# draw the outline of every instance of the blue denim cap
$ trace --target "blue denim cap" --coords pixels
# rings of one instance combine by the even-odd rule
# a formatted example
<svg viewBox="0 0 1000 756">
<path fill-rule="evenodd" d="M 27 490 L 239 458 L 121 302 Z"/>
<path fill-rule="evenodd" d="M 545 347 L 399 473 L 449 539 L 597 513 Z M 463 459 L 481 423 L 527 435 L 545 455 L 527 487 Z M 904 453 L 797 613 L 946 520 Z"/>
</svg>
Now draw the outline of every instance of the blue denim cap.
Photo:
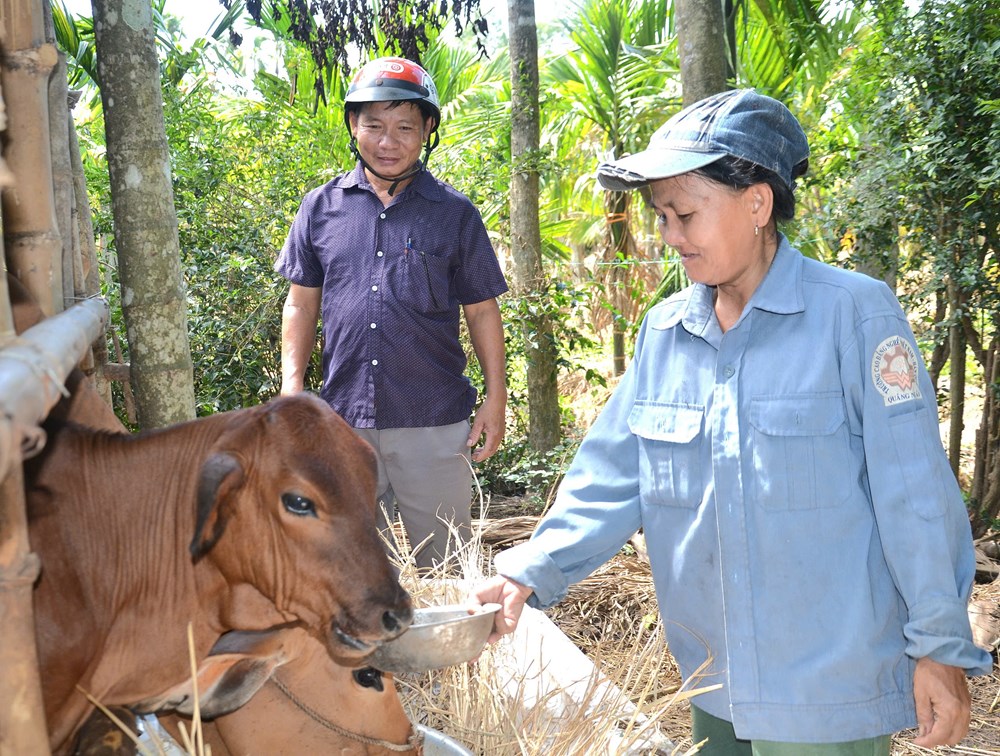
<svg viewBox="0 0 1000 756">
<path fill-rule="evenodd" d="M 655 180 L 676 176 L 705 166 L 725 156 L 742 158 L 770 170 L 779 176 L 789 188 L 793 188 L 793 168 L 810 155 L 806 136 L 797 120 L 782 102 L 749 89 L 727 91 L 701 100 L 675 114 L 654 133 L 646 150 L 598 166 L 597 177 L 604 189 L 623 191 L 639 188 Z"/>
</svg>

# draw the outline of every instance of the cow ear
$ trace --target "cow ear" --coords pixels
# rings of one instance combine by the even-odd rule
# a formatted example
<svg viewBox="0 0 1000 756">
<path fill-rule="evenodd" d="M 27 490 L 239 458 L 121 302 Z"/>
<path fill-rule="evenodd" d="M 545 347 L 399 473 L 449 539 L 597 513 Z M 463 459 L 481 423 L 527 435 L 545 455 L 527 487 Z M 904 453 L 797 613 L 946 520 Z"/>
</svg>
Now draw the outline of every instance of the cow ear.
<svg viewBox="0 0 1000 756">
<path fill-rule="evenodd" d="M 199 475 L 197 505 L 197 518 L 194 536 L 189 548 L 195 562 L 209 551 L 222 535 L 229 514 L 225 505 L 234 492 L 240 488 L 244 479 L 243 467 L 235 456 L 227 453 L 217 453 L 208 458 L 202 467 Z"/>
<path fill-rule="evenodd" d="M 209 719 L 231 712 L 243 705 L 266 683 L 276 669 L 301 653 L 302 643 L 306 636 L 296 625 L 288 624 L 261 631 L 231 631 L 222 635 L 205 658 L 201 660 L 196 674 L 199 711 L 204 718 Z M 190 678 L 158 694 L 132 705 L 136 711 L 147 713 L 171 710 L 190 716 L 194 710 L 195 693 Z"/>
</svg>

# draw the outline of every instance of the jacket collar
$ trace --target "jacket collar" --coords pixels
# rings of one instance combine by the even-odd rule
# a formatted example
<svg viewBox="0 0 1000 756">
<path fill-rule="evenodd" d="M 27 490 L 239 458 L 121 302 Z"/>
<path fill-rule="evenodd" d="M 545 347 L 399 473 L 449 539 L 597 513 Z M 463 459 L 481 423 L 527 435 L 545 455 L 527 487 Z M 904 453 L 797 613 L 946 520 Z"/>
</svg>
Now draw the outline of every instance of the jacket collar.
<svg viewBox="0 0 1000 756">
<path fill-rule="evenodd" d="M 804 311 L 804 299 L 802 289 L 802 274 L 803 258 L 800 252 L 791 246 L 784 234 L 778 233 L 778 250 L 765 277 L 751 297 L 747 307 L 780 314 L 790 314 Z M 705 338 L 710 331 L 719 330 L 714 313 L 714 288 L 703 284 L 694 284 L 684 291 L 670 298 L 650 312 L 649 326 L 658 330 L 668 329 L 681 322 L 686 330 L 693 335 Z"/>
</svg>

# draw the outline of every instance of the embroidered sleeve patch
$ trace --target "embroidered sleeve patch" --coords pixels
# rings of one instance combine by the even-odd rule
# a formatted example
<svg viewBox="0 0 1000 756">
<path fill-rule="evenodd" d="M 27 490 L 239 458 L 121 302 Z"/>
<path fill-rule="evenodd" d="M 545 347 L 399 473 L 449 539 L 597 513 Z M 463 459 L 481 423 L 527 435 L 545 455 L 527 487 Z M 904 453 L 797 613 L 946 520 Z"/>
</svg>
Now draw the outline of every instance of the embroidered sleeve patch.
<svg viewBox="0 0 1000 756">
<path fill-rule="evenodd" d="M 918 382 L 918 361 L 914 349 L 908 340 L 901 336 L 897 335 L 886 339 L 874 350 L 871 366 L 871 371 L 874 387 L 883 397 L 884 405 L 889 406 L 921 398 Z"/>
</svg>

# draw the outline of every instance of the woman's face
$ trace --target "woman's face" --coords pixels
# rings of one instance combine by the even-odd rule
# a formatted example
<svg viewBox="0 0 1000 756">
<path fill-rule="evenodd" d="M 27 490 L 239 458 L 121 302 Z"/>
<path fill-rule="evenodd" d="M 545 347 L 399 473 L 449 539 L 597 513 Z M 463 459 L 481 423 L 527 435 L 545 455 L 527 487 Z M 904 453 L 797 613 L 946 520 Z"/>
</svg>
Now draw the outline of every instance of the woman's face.
<svg viewBox="0 0 1000 756">
<path fill-rule="evenodd" d="M 765 258 L 767 245 L 761 243 L 764 236 L 763 222 L 758 235 L 754 233 L 755 224 L 760 221 L 761 197 L 769 188 L 764 185 L 754 185 L 746 189 L 734 190 L 702 177 L 688 173 L 650 183 L 652 204 L 658 216 L 660 234 L 666 244 L 678 252 L 688 277 L 695 282 L 713 286 L 747 286 L 751 292 L 762 279 L 771 260 Z"/>
</svg>

